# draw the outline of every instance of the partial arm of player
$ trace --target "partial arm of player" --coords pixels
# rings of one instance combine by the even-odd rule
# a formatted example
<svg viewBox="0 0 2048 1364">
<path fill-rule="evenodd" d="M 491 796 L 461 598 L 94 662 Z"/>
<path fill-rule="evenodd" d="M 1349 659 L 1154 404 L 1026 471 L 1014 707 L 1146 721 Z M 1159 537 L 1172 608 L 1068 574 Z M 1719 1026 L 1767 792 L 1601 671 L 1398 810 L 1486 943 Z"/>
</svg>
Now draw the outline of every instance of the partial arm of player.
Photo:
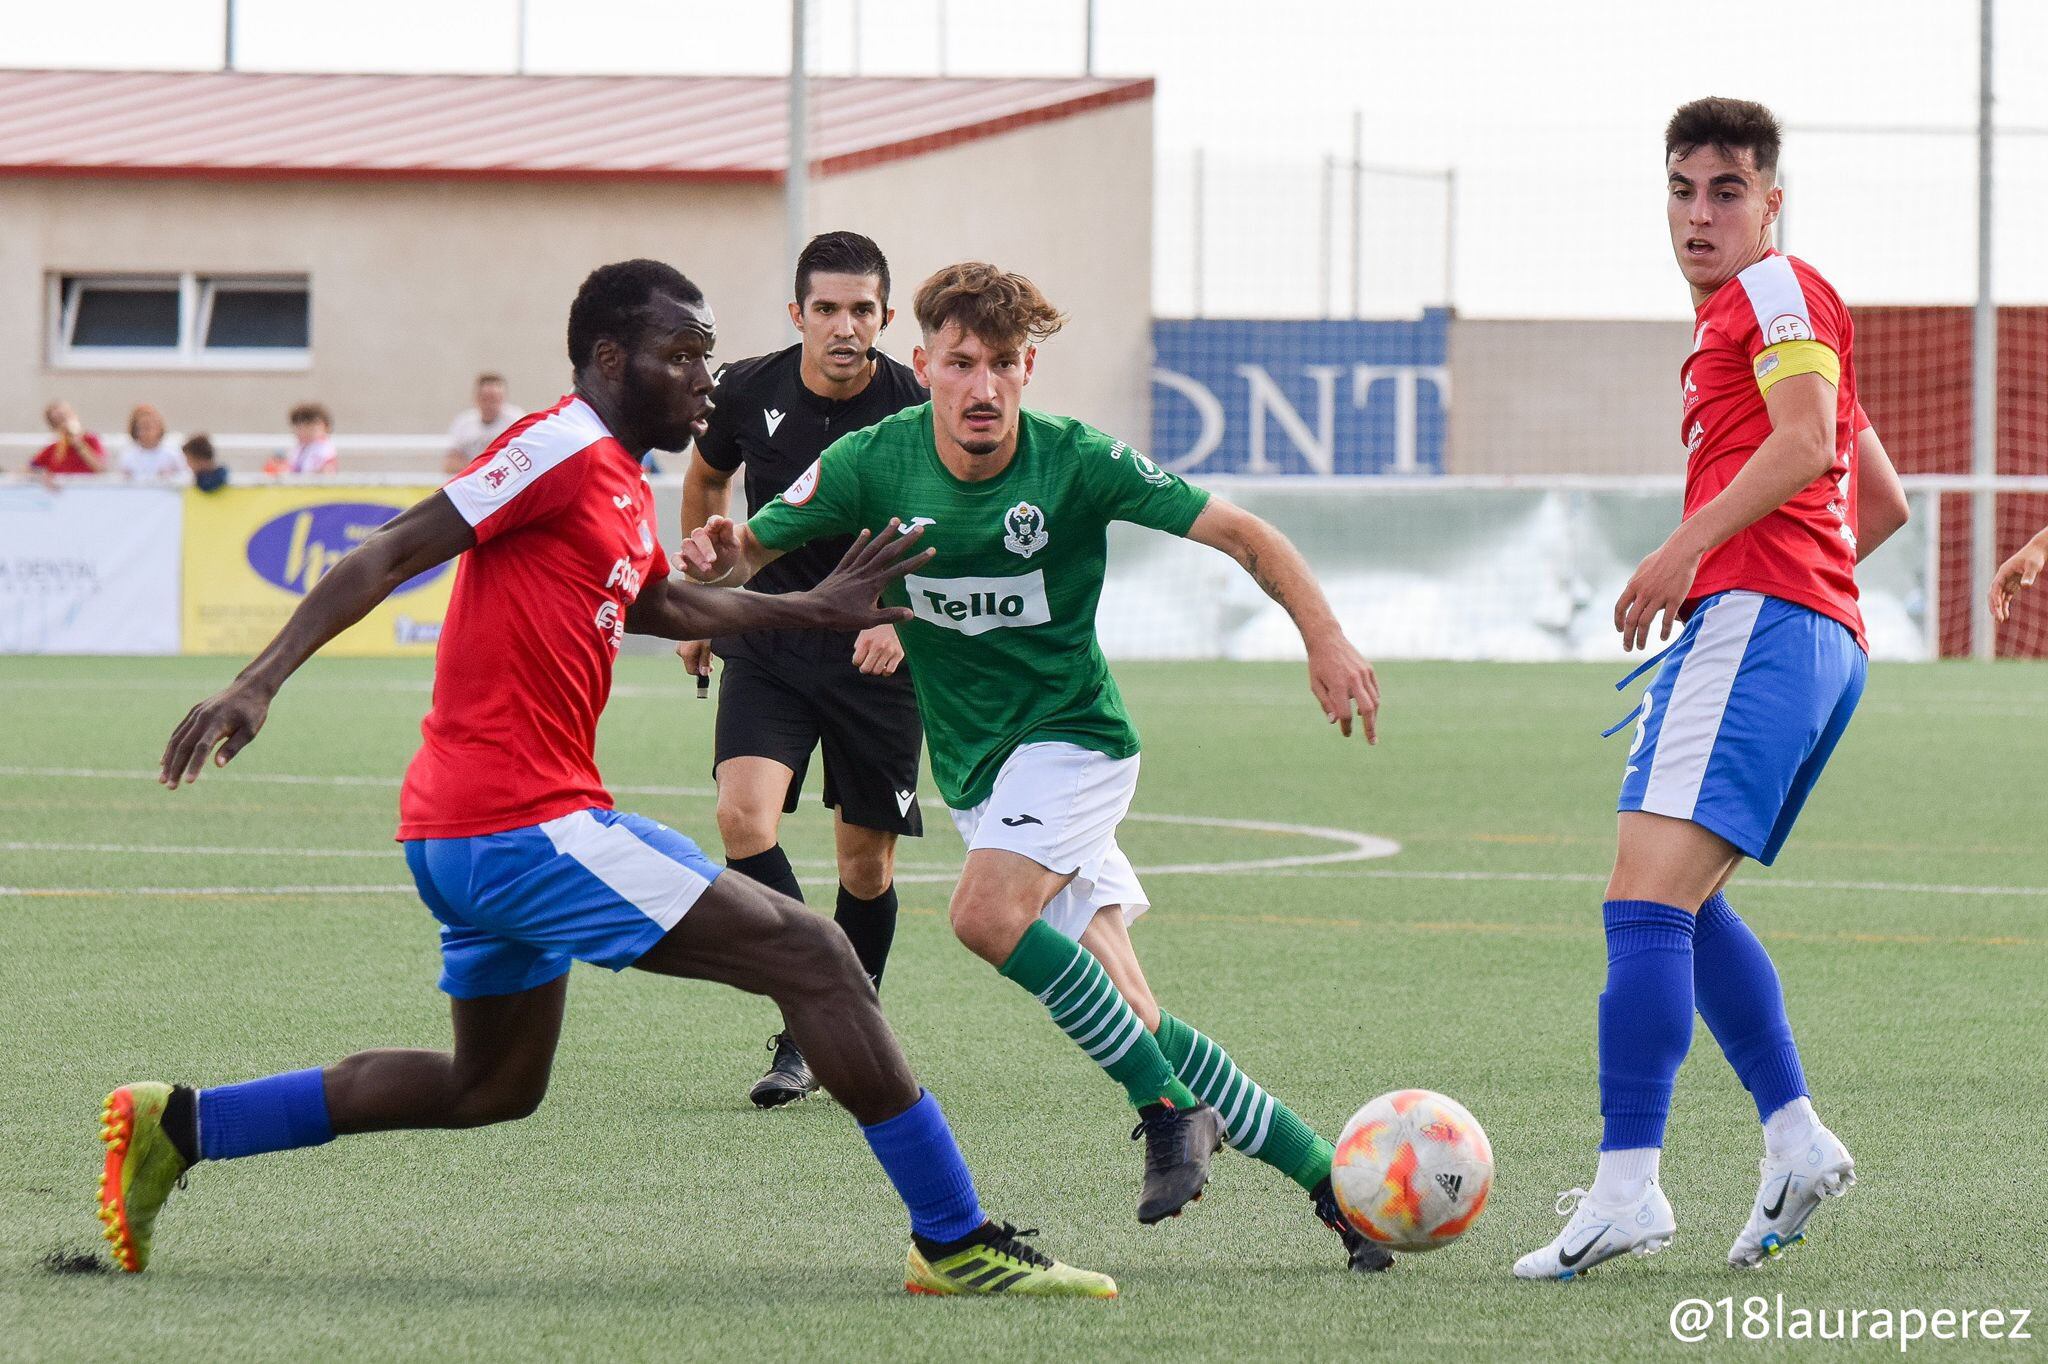
<svg viewBox="0 0 2048 1364">
<path fill-rule="evenodd" d="M 2048 528 L 2044 528 L 1997 570 L 1989 595 L 1989 608 L 1994 619 L 2001 624 L 2009 620 L 2012 604 L 2019 594 L 2034 583 L 2048 561 Z"/>
<path fill-rule="evenodd" d="M 723 515 L 713 515 L 686 535 L 677 557 L 678 565 L 693 582 L 725 588 L 742 586 L 764 567 L 782 556 L 782 552 L 762 545 L 747 525 L 735 523 Z"/>
<path fill-rule="evenodd" d="M 1275 526 L 1213 494 L 1187 532 L 1186 538 L 1219 550 L 1239 563 L 1270 598 L 1286 610 L 1296 625 L 1307 649 L 1311 689 L 1327 717 L 1348 737 L 1353 731 L 1354 707 L 1368 743 L 1375 743 L 1379 693 L 1374 670 L 1347 639 L 1304 557 Z"/>
<path fill-rule="evenodd" d="M 626 614 L 628 631 L 672 639 L 691 639 L 769 629 L 800 628 L 858 630 L 912 618 L 909 608 L 877 606 L 876 601 L 884 587 L 927 563 L 935 551 L 914 552 L 923 528 L 903 533 L 894 518 L 879 536 L 862 531 L 834 571 L 809 591 L 782 594 L 740 593 L 695 583 L 664 579 L 647 587 Z"/>
<path fill-rule="evenodd" d="M 715 515 L 723 518 L 729 510 L 732 480 L 736 471 L 717 468 L 706 461 L 701 452 L 693 450 L 690 465 L 685 474 L 681 515 L 681 531 L 686 539 Z M 676 651 L 690 676 L 709 677 L 712 654 L 709 639 L 686 639 L 678 644 Z"/>
<path fill-rule="evenodd" d="M 1764 397 L 1773 429 L 1729 485 L 1691 517 L 1687 518 L 1656 551 L 1641 562 L 1617 601 L 1613 617 L 1626 651 L 1646 646 L 1657 615 L 1663 616 L 1660 638 L 1668 640 L 1705 554 L 1785 503 L 1833 467 L 1836 386 L 1818 373 L 1805 373 L 1779 380 Z"/>
<path fill-rule="evenodd" d="M 1856 507 L 1857 560 L 1859 564 L 1907 523 L 1910 516 L 1910 505 L 1898 475 L 1873 427 L 1866 425 L 1857 432 Z"/>
<path fill-rule="evenodd" d="M 269 645 L 223 690 L 192 708 L 171 736 L 161 760 L 159 780 L 173 789 L 198 778 L 209 754 L 222 767 L 251 742 L 264 723 L 270 701 L 287 678 L 329 640 L 359 621 L 406 581 L 469 550 L 477 542 L 473 528 L 443 492 L 436 492 L 377 529 L 319 579 Z"/>
</svg>

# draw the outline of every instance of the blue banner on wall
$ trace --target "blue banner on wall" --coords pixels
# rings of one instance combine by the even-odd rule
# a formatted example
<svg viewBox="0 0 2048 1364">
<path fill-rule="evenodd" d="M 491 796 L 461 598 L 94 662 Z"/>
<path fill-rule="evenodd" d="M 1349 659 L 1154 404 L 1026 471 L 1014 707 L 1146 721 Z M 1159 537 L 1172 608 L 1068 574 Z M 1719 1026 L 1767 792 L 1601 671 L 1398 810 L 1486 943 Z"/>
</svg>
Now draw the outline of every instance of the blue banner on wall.
<svg viewBox="0 0 2048 1364">
<path fill-rule="evenodd" d="M 1169 469 L 1185 473 L 1340 475 L 1442 474 L 1449 402 L 1448 310 L 1430 308 L 1419 319 L 1403 321 L 1312 321 L 1154 320 L 1152 458 Z"/>
</svg>

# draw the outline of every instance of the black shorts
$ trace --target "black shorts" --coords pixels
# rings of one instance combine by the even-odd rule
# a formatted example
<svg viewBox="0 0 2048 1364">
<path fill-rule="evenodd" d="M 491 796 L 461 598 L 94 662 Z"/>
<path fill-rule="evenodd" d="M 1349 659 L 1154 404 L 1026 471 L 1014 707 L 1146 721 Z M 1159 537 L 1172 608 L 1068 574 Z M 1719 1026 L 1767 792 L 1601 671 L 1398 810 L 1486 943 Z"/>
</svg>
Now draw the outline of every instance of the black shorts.
<svg viewBox="0 0 2048 1364">
<path fill-rule="evenodd" d="M 723 649 L 713 766 L 735 757 L 765 757 L 783 764 L 794 772 L 783 807 L 785 813 L 796 811 L 812 750 L 822 748 L 824 764 L 823 803 L 851 825 L 900 835 L 921 836 L 923 825 L 917 797 L 923 729 L 907 671 L 884 677 L 861 674 L 851 663 L 852 635 L 784 643 L 772 649 Z"/>
</svg>

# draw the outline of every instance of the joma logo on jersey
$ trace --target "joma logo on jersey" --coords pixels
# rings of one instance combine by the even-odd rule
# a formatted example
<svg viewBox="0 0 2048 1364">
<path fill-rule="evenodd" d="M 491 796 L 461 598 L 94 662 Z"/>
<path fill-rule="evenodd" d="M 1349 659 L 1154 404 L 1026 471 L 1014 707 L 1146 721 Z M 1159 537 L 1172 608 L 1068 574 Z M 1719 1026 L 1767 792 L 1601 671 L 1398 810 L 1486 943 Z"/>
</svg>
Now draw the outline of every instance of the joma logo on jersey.
<svg viewBox="0 0 2048 1364">
<path fill-rule="evenodd" d="M 1002 577 L 932 578 L 912 574 L 904 580 L 911 608 L 919 620 L 972 637 L 996 629 L 1046 624 L 1050 619 L 1042 570 L 1020 576 Z"/>
</svg>

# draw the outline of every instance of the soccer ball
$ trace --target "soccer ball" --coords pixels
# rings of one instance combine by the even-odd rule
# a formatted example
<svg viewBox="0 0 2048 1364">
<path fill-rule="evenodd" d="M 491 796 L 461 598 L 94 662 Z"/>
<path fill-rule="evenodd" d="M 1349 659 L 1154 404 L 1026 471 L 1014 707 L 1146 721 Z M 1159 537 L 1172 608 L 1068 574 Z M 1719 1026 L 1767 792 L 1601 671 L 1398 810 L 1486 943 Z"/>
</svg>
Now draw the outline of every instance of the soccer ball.
<svg viewBox="0 0 2048 1364">
<path fill-rule="evenodd" d="M 1391 1250 L 1412 1253 L 1438 1249 L 1462 1235 L 1485 1208 L 1495 1168 L 1488 1138 L 1466 1108 L 1440 1093 L 1409 1088 L 1379 1096 L 1360 1109 L 1345 1126 L 1336 1145 L 1332 1174 L 1333 1192 L 1344 1215 L 1359 1233 Z"/>
</svg>

